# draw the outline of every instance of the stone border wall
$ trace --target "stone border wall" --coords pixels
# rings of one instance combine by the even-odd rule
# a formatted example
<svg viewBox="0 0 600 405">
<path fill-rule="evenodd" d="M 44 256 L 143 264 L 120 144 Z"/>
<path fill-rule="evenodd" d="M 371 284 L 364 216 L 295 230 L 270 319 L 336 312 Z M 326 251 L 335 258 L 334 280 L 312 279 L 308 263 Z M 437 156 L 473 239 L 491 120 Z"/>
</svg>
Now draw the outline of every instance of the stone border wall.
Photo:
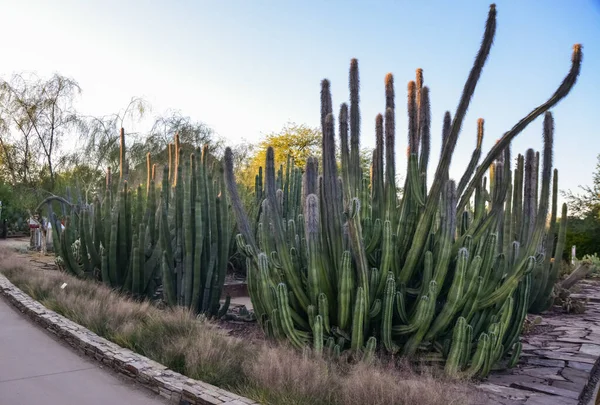
<svg viewBox="0 0 600 405">
<path fill-rule="evenodd" d="M 152 360 L 133 352 L 103 338 L 57 313 L 48 309 L 15 286 L 4 276 L 0 274 L 0 292 L 8 301 L 42 327 L 68 343 L 82 354 L 91 357 L 130 379 L 140 384 L 176 404 L 185 405 L 258 405 L 258 402 L 242 397 L 201 381 L 194 380 L 168 369 L 164 366 Z"/>
</svg>

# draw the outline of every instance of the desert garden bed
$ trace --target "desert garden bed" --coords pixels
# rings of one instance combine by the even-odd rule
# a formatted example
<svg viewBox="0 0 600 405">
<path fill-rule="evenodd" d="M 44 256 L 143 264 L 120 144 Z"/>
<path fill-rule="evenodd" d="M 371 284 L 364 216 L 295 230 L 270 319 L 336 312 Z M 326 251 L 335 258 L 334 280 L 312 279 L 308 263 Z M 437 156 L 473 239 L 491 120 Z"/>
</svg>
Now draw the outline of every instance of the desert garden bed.
<svg viewBox="0 0 600 405">
<path fill-rule="evenodd" d="M 479 404 L 480 395 L 467 383 L 449 381 L 432 368 L 422 368 L 418 374 L 402 360 L 394 358 L 350 365 L 344 361 L 314 357 L 308 350 L 302 353 L 287 347 L 270 345 L 257 331 L 250 333 L 253 324 L 217 323 L 195 316 L 183 308 L 160 309 L 147 302 L 136 302 L 98 283 L 78 279 L 61 272 L 37 269 L 27 258 L 16 256 L 12 250 L 2 249 L 0 253 L 0 271 L 16 286 L 46 307 L 116 344 L 155 361 L 176 372 L 249 398 L 263 404 L 325 404 Z"/>
</svg>

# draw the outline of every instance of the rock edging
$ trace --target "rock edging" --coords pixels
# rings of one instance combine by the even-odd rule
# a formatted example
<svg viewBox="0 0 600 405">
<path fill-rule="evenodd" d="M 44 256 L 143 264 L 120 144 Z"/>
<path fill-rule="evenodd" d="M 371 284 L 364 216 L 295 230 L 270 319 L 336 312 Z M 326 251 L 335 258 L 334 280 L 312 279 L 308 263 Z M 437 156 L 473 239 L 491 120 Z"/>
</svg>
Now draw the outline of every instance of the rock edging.
<svg viewBox="0 0 600 405">
<path fill-rule="evenodd" d="M 101 337 L 84 327 L 53 311 L 48 309 L 15 286 L 5 276 L 0 274 L 0 293 L 14 306 L 38 324 L 68 343 L 81 353 L 98 361 L 174 403 L 182 405 L 259 405 L 256 401 L 240 396 L 201 381 L 192 379 L 168 369 L 163 365 L 107 340 Z"/>
</svg>

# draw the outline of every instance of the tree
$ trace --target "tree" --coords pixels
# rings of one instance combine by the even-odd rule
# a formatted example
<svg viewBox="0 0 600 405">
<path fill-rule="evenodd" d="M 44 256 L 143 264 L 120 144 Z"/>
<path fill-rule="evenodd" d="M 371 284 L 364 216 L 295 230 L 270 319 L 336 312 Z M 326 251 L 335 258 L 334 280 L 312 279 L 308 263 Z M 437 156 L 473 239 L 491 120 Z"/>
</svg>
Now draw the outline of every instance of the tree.
<svg viewBox="0 0 600 405">
<path fill-rule="evenodd" d="M 63 138 L 68 131 L 80 123 L 77 113 L 73 105 L 74 98 L 82 92 L 76 80 L 56 74 L 46 80 L 33 75 L 25 76 L 18 73 L 9 81 L 4 80 L 0 81 L 0 111 L 4 123 L 0 145 L 10 171 L 13 172 L 13 181 L 17 181 L 17 172 L 21 169 L 23 180 L 31 182 L 31 162 L 43 163 L 41 168 L 48 171 L 50 182 L 50 190 L 54 189 L 56 168 L 55 163 Z M 6 137 L 12 130 L 16 131 L 17 135 L 12 142 Z M 16 155 L 9 156 L 10 148 L 10 144 L 20 152 Z"/>
<path fill-rule="evenodd" d="M 285 165 L 288 155 L 293 158 L 296 166 L 303 169 L 309 156 L 320 158 L 321 152 L 321 142 L 322 136 L 320 130 L 303 124 L 288 123 L 278 132 L 267 134 L 259 144 L 253 148 L 244 150 L 249 155 L 246 160 L 246 164 L 240 163 L 238 181 L 242 184 L 253 188 L 255 176 L 261 166 L 264 167 L 266 156 L 266 152 L 269 146 L 274 147 L 275 157 L 275 164 L 277 168 L 281 164 Z"/>
<path fill-rule="evenodd" d="M 575 194 L 570 190 L 563 192 L 563 196 L 567 199 L 567 203 L 569 207 L 569 211 L 572 215 L 582 217 L 592 214 L 598 214 L 600 207 L 600 153 L 597 157 L 597 162 L 595 170 L 593 174 L 593 182 L 592 186 L 579 186 L 579 188 L 583 190 L 583 194 Z"/>
<path fill-rule="evenodd" d="M 78 158 L 85 157 L 85 161 L 95 170 L 105 167 L 116 167 L 119 163 L 119 143 L 120 129 L 126 127 L 126 123 L 132 125 L 144 118 L 150 109 L 150 105 L 144 99 L 137 97 L 133 97 L 125 108 L 113 114 L 98 117 L 92 116 L 81 117 L 84 124 L 80 133 L 80 139 L 83 143 L 83 147 L 78 154 Z M 134 141 L 142 136 L 138 133 L 134 133 L 128 128 L 127 139 Z"/>
<path fill-rule="evenodd" d="M 575 194 L 570 190 L 562 193 L 566 200 L 569 207 L 570 214 L 567 232 L 565 250 L 563 257 L 569 258 L 571 246 L 575 245 L 577 248 L 577 256 L 582 257 L 587 254 L 600 253 L 600 153 L 597 158 L 597 162 L 593 176 L 593 184 L 590 186 L 578 186 L 584 192 L 581 194 Z"/>
</svg>

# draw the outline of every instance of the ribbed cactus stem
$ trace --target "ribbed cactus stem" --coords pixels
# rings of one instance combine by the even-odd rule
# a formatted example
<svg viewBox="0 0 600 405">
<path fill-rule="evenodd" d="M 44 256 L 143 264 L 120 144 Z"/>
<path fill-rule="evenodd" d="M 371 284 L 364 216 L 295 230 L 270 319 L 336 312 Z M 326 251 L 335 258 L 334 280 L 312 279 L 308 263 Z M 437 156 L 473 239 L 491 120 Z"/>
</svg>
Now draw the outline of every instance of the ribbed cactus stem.
<svg viewBox="0 0 600 405">
<path fill-rule="evenodd" d="M 127 177 L 126 176 L 126 156 L 125 135 L 124 128 L 121 128 L 120 133 L 120 161 L 119 159 L 120 165 L 120 180 L 122 180 Z"/>
<path fill-rule="evenodd" d="M 147 173 L 146 188 L 146 192 L 148 195 L 150 184 L 150 182 L 153 177 L 153 173 L 151 160 L 151 156 L 150 152 L 148 152 L 146 157 L 147 163 Z"/>
<path fill-rule="evenodd" d="M 408 116 L 408 134 L 409 154 L 418 153 L 418 116 L 416 100 L 416 85 L 414 81 L 410 81 L 408 84 L 408 100 L 407 104 Z"/>
<path fill-rule="evenodd" d="M 340 149 L 342 174 L 343 186 L 343 197 L 347 204 L 348 199 L 353 195 L 351 191 L 353 186 L 351 177 L 350 168 L 352 167 L 348 136 L 349 127 L 348 116 L 348 107 L 346 103 L 343 103 L 340 108 L 339 121 Z"/>
<path fill-rule="evenodd" d="M 417 132 L 418 142 L 421 142 L 421 132 L 420 134 L 421 118 L 422 95 L 423 85 L 423 69 L 419 68 L 416 71 L 416 77 L 415 81 L 416 87 L 416 103 L 417 115 L 416 119 L 417 125 Z"/>
<path fill-rule="evenodd" d="M 358 195 L 357 191 L 362 186 L 359 148 L 360 127 L 361 121 L 359 106 L 359 93 L 360 85 L 357 59 L 351 59 L 349 78 L 350 102 L 350 167 L 349 169 L 351 177 L 351 198 Z"/>
<path fill-rule="evenodd" d="M 172 182 L 173 176 L 173 168 L 172 170 L 173 164 L 173 145 L 174 144 L 170 143 L 167 145 L 168 151 L 168 174 L 167 178 L 169 182 Z"/>
<path fill-rule="evenodd" d="M 313 157 L 308 157 L 306 163 L 305 171 L 303 175 L 302 190 L 302 203 L 303 208 L 306 204 L 306 199 L 308 195 L 312 194 L 316 194 L 318 191 L 318 160 Z"/>
<path fill-rule="evenodd" d="M 476 147 L 473 152 L 471 159 L 461 179 L 457 188 L 457 193 L 460 197 L 467 185 L 476 168 L 478 163 L 481 156 L 481 147 L 484 134 L 484 121 L 482 117 L 477 120 L 477 130 Z"/>
<path fill-rule="evenodd" d="M 173 165 L 174 169 L 172 181 L 173 181 L 173 186 L 175 187 L 176 186 L 178 181 L 179 181 L 178 173 L 180 172 L 180 164 L 181 166 L 180 158 L 181 152 L 179 139 L 179 135 L 177 132 L 175 135 L 175 139 L 173 148 Z"/>
<path fill-rule="evenodd" d="M 429 92 L 429 87 L 424 87 L 420 88 L 417 81 L 418 94 L 418 98 L 417 102 L 418 106 L 418 135 L 421 147 L 419 162 L 419 173 L 422 177 L 423 191 L 426 191 L 427 187 L 427 170 L 430 152 L 430 132 L 431 118 Z M 422 79 L 422 70 L 421 72 L 421 81 Z"/>
<path fill-rule="evenodd" d="M 338 185 L 337 165 L 335 155 L 334 123 L 332 114 L 328 114 L 326 118 L 325 127 L 322 144 L 323 155 L 322 159 L 323 163 L 323 192 L 321 196 L 327 203 L 322 210 L 322 218 L 325 229 L 325 237 L 328 247 L 328 251 L 334 268 L 338 268 L 342 252 L 342 228 L 341 205 L 335 202 L 339 202 L 341 197 Z"/>
<path fill-rule="evenodd" d="M 394 220 L 392 214 L 396 210 L 397 200 L 395 162 L 394 150 L 395 140 L 395 117 L 394 110 L 387 107 L 385 115 L 385 147 L 386 151 L 385 162 L 386 166 L 385 169 L 386 173 L 385 178 L 384 190 L 385 196 L 385 211 L 388 217 L 380 219 L 387 219 Z"/>
<path fill-rule="evenodd" d="M 535 164 L 535 153 L 533 149 L 528 149 L 525 156 L 524 177 L 524 184 L 523 205 L 521 231 L 521 235 L 520 239 L 523 244 L 528 244 L 531 240 L 532 235 L 535 222 L 536 210 L 537 208 L 534 203 L 535 199 L 534 193 L 537 186 L 537 182 Z"/>
<path fill-rule="evenodd" d="M 332 100 L 329 80 L 325 79 L 321 81 L 321 92 L 320 96 L 321 104 L 321 129 L 323 134 L 325 134 L 326 126 L 326 120 L 327 116 L 333 112 Z"/>
<path fill-rule="evenodd" d="M 383 115 L 377 114 L 375 122 L 376 146 L 373 154 L 371 185 L 372 219 L 382 219 L 384 208 L 385 210 L 384 199 L 384 142 L 383 119 Z"/>
<path fill-rule="evenodd" d="M 392 73 L 388 73 L 385 77 L 385 102 L 386 100 L 385 106 L 386 110 L 390 107 L 393 111 L 395 108 L 395 98 L 394 81 Z"/>
<path fill-rule="evenodd" d="M 192 187 L 193 181 L 191 160 L 185 162 L 184 180 L 183 185 L 184 189 L 183 196 L 183 203 L 182 224 L 184 228 L 183 232 L 184 268 L 183 274 L 184 290 L 184 306 L 190 308 L 192 302 L 193 284 L 194 254 L 195 247 L 193 239 L 195 228 L 194 219 L 192 215 Z"/>
</svg>

